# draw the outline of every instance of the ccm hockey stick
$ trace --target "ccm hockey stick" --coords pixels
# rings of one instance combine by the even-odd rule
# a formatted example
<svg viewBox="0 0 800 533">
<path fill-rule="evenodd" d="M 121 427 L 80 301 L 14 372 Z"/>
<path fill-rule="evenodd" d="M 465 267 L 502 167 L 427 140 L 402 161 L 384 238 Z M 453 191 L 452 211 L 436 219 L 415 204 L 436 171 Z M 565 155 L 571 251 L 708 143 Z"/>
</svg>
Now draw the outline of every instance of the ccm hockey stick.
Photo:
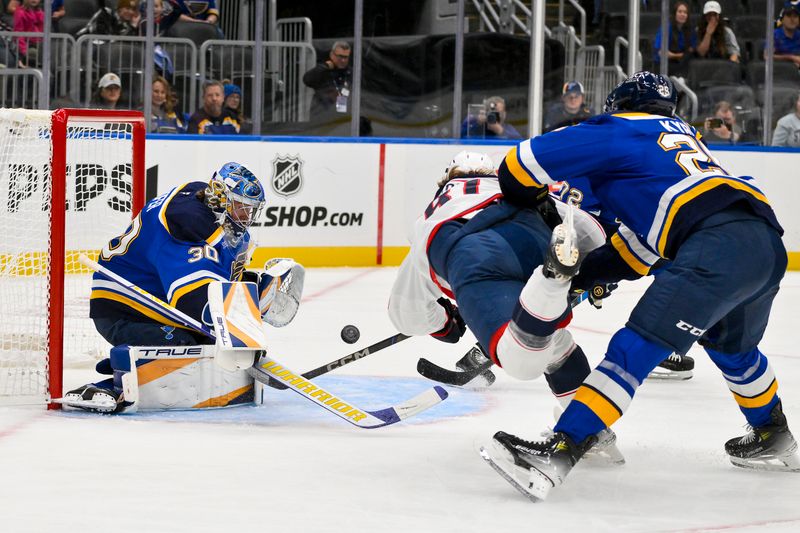
<svg viewBox="0 0 800 533">
<path fill-rule="evenodd" d="M 461 387 L 467 384 L 484 372 L 492 367 L 493 363 L 490 359 L 478 366 L 467 371 L 455 370 L 451 370 L 438 365 L 425 358 L 419 358 L 417 366 L 417 370 L 420 375 L 434 381 L 448 385 Z M 589 296 L 587 290 L 575 296 L 570 302 L 570 306 L 573 308 Z"/>
<path fill-rule="evenodd" d="M 407 339 L 411 337 L 398 333 L 385 339 L 379 341 L 363 349 L 353 352 L 319 367 L 303 373 L 302 377 L 306 379 L 312 379 L 365 357 L 369 355 Z M 281 389 L 288 388 L 276 380 L 273 380 L 268 384 L 274 388 Z"/>
<path fill-rule="evenodd" d="M 265 383 L 271 379 L 276 379 L 298 394 L 355 426 L 367 429 L 382 427 L 396 423 L 415 415 L 443 401 L 449 395 L 443 388 L 436 386 L 402 403 L 374 411 L 363 410 L 307 380 L 264 354 L 254 366 L 246 370 L 252 377 L 260 382 Z M 216 339 L 215 330 L 196 320 L 82 254 L 79 261 L 84 265 L 127 290 L 125 294 L 151 309 L 155 310 L 183 325 L 204 334 L 212 339 Z M 251 285 L 252 294 L 249 296 L 257 303 L 254 284 L 229 284 L 227 285 Z M 230 339 L 230 329 L 223 338 Z"/>
</svg>

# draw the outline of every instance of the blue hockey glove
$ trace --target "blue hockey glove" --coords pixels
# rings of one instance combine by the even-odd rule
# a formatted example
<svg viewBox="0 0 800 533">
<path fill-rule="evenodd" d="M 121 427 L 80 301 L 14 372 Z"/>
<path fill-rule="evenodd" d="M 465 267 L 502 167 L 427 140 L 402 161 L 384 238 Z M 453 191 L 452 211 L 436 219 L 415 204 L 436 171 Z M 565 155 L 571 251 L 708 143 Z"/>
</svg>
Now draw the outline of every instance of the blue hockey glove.
<svg viewBox="0 0 800 533">
<path fill-rule="evenodd" d="M 447 316 L 447 320 L 443 328 L 431 334 L 432 337 L 443 342 L 450 343 L 457 343 L 464 334 L 466 330 L 466 325 L 457 308 L 450 300 L 442 297 L 436 301 L 445 309 Z"/>
</svg>

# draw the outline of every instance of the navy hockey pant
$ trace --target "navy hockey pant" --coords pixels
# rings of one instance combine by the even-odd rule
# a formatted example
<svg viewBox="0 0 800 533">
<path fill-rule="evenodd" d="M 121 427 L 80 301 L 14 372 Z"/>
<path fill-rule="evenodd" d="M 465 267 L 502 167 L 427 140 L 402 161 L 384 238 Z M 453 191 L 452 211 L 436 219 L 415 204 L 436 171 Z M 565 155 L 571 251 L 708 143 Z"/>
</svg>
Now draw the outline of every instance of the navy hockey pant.
<svg viewBox="0 0 800 533">
<path fill-rule="evenodd" d="M 522 289 L 535 269 L 543 264 L 552 231 L 537 211 L 515 208 L 502 203 L 488 207 L 468 222 L 451 222 L 442 226 L 429 246 L 428 254 L 431 265 L 438 275 L 447 280 L 453 291 L 460 313 L 485 351 L 489 348 L 493 335 L 511 320 Z M 581 350 L 575 350 L 574 355 L 557 371 L 546 377 L 552 390 L 556 395 L 575 390 L 589 372 L 588 364 Z"/>
<path fill-rule="evenodd" d="M 684 354 L 696 340 L 700 343 L 723 374 L 725 381 L 750 425 L 759 426 L 768 422 L 770 412 L 778 401 L 776 379 L 767 359 L 757 348 L 766 328 L 772 303 L 787 268 L 787 255 L 779 234 L 772 226 L 754 217 L 715 224 L 715 220 L 725 220 L 725 214 L 711 217 L 682 243 L 676 257 L 655 279 L 633 311 L 626 326 L 612 338 L 604 359 L 587 379 L 557 424 L 555 430 L 565 432 L 578 442 L 612 424 L 625 412 L 636 390 L 651 370 L 673 351 Z"/>
</svg>

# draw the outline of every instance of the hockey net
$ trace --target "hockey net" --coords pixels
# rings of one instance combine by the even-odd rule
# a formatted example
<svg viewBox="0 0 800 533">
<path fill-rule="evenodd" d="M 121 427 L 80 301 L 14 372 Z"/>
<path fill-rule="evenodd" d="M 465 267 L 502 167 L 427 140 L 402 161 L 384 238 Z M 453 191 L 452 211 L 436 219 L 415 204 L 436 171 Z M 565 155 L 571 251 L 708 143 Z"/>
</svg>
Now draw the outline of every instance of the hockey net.
<svg viewBox="0 0 800 533">
<path fill-rule="evenodd" d="M 76 110 L 38 111 L 0 108 L 0 223 L 5 235 L 0 240 L 0 404 L 49 403 L 50 398 L 61 397 L 63 367 L 87 366 L 108 355 L 109 346 L 96 331 L 88 316 L 91 273 L 77 261 L 81 252 L 96 260 L 101 248 L 113 237 L 122 233 L 144 203 L 144 125 L 141 113 L 125 111 Z"/>
</svg>

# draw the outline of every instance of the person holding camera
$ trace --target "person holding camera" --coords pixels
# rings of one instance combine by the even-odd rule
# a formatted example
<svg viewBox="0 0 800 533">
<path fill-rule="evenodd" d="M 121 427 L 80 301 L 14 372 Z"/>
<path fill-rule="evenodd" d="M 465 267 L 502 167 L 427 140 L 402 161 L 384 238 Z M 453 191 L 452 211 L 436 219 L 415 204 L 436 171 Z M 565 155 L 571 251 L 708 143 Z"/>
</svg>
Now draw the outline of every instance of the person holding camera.
<svg viewBox="0 0 800 533">
<path fill-rule="evenodd" d="M 589 118 L 592 114 L 588 107 L 585 106 L 585 95 L 583 85 L 577 81 L 570 81 L 563 86 L 562 92 L 561 101 L 551 105 L 546 114 L 544 124 L 543 133 L 549 132 L 562 127 L 575 125 Z"/>
<path fill-rule="evenodd" d="M 736 122 L 736 117 L 732 105 L 728 102 L 723 100 L 717 103 L 714 108 L 714 116 L 706 119 L 704 123 L 703 135 L 703 141 L 707 144 L 736 144 L 739 140 L 742 133 L 742 129 Z"/>
<path fill-rule="evenodd" d="M 499 96 L 492 96 L 484 100 L 483 105 L 483 110 L 475 115 L 468 115 L 467 119 L 462 123 L 461 134 L 461 138 L 513 139 L 522 139 L 521 134 L 510 124 L 506 122 L 506 107 L 505 100 Z"/>
</svg>

